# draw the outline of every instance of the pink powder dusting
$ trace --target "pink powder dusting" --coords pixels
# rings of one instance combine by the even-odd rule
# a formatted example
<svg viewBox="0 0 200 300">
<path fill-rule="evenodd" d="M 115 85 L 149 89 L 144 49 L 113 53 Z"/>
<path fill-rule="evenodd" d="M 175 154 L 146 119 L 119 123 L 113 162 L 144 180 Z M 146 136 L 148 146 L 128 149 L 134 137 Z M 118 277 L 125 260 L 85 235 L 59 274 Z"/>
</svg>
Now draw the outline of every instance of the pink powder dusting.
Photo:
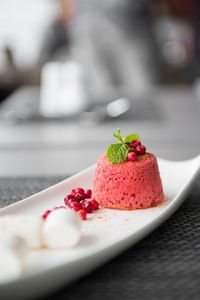
<svg viewBox="0 0 200 300">
<path fill-rule="evenodd" d="M 98 160 L 93 186 L 93 195 L 98 202 L 104 207 L 131 210 L 141 208 L 145 208 L 156 205 L 161 202 L 164 198 L 163 190 L 156 157 L 152 154 L 148 153 L 138 157 L 138 161 L 134 162 L 129 161 L 118 164 L 111 164 L 104 154 Z"/>
</svg>

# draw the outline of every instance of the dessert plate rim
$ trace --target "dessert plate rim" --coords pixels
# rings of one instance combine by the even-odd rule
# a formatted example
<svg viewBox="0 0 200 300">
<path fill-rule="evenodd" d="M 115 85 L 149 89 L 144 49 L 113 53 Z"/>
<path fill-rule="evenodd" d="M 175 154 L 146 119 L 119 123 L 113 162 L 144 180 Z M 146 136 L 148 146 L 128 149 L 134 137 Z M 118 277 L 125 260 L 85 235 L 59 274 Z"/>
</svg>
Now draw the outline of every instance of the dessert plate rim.
<svg viewBox="0 0 200 300">
<path fill-rule="evenodd" d="M 200 171 L 200 155 L 199 155 L 191 159 L 182 161 L 174 161 L 162 159 L 157 157 L 159 166 L 163 164 L 172 168 L 176 168 L 184 164 L 188 168 L 193 166 L 193 169 L 188 177 L 188 180 L 180 192 L 176 194 L 175 200 L 171 202 L 164 207 L 163 212 L 150 222 L 148 226 L 144 226 L 134 233 L 129 232 L 126 236 L 112 244 L 108 245 L 104 245 L 96 252 L 89 252 L 73 261 L 69 262 L 63 262 L 44 271 L 39 271 L 35 274 L 28 274 L 27 276 L 18 278 L 14 280 L 3 283 L 0 283 L 0 292 L 2 287 L 3 288 L 8 291 L 10 286 L 14 286 L 23 285 L 35 276 L 41 277 L 45 276 L 49 277 L 53 273 L 64 272 L 65 268 L 70 267 L 69 266 L 76 269 L 78 264 L 84 264 L 84 260 L 87 264 L 88 259 L 92 257 L 94 261 L 93 263 L 88 262 L 89 267 L 83 267 L 81 271 L 76 270 L 75 272 L 68 281 L 69 282 L 94 269 L 125 250 L 146 236 L 160 225 L 173 214 L 182 203 L 186 197 L 195 179 Z M 91 172 L 95 169 L 96 164 L 93 165 L 70 177 L 42 191 L 15 203 L 0 209 L 0 215 L 15 212 L 15 209 L 20 210 L 20 208 L 39 199 L 47 193 L 53 193 L 65 183 L 71 184 L 75 181 Z M 95 261 L 97 254 L 100 257 Z M 161 173 L 161 180 L 162 178 L 162 171 Z M 140 210 L 145 212 L 147 210 Z"/>
</svg>

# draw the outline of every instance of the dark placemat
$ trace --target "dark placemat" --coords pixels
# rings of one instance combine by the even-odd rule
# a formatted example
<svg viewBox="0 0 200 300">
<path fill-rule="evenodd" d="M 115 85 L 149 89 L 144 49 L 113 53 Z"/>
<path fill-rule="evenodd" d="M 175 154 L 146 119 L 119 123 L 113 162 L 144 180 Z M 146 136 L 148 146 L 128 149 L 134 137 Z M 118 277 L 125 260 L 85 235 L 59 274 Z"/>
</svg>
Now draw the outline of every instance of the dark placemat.
<svg viewBox="0 0 200 300">
<path fill-rule="evenodd" d="M 13 203 L 20 200 L 32 195 L 42 190 L 47 188 L 52 185 L 55 184 L 64 179 L 65 178 L 60 176 L 60 177 L 55 177 L 18 177 L 14 178 L 4 177 L 0 177 L 0 208 Z"/>
<path fill-rule="evenodd" d="M 115 259 L 68 287 L 63 287 L 50 296 L 42 299 L 65 300 L 80 300 L 86 299 L 89 300 L 110 299 L 114 300 L 123 299 L 182 299 L 200 299 L 200 177 L 198 177 L 187 199 L 181 207 L 171 218 L 145 239 L 122 254 Z M 48 178 L 0 178 L 0 203 L 1 207 L 39 191 L 63 179 L 62 177 L 50 177 Z"/>
</svg>

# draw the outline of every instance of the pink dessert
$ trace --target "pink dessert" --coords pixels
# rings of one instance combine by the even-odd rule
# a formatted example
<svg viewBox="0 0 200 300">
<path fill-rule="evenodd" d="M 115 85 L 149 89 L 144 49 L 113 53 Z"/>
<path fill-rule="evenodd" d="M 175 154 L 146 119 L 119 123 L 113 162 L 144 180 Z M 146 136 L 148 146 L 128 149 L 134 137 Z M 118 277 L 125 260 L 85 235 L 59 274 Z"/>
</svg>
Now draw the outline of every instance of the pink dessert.
<svg viewBox="0 0 200 300">
<path fill-rule="evenodd" d="M 162 184 L 160 176 L 156 157 L 150 153 L 146 153 L 146 154 L 138 156 L 136 161 L 127 161 L 117 164 L 113 164 L 107 159 L 106 155 L 102 155 L 98 160 L 93 186 L 93 196 L 103 207 L 130 210 L 142 208 L 146 208 L 157 205 L 159 203 L 164 199 Z"/>
</svg>

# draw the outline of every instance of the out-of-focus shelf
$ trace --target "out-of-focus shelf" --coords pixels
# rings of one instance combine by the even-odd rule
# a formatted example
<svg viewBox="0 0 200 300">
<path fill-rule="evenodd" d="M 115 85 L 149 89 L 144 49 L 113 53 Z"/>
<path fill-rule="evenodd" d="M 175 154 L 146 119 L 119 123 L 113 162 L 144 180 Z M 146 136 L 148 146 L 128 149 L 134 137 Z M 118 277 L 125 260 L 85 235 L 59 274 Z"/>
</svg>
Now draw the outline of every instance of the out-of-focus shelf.
<svg viewBox="0 0 200 300">
<path fill-rule="evenodd" d="M 180 88 L 158 88 L 151 95 L 158 105 L 162 113 L 162 118 L 157 118 L 145 121 L 136 118 L 125 120 L 116 119 L 116 121 L 106 122 L 93 127 L 82 127 L 77 121 L 55 122 L 33 121 L 17 123 L 9 123 L 1 122 L 0 131 L 0 176 L 63 175 L 76 172 L 95 162 L 98 156 L 105 151 L 107 146 L 112 140 L 112 134 L 118 127 L 125 133 L 136 132 L 141 136 L 148 149 L 160 157 L 167 159 L 178 160 L 191 158 L 200 153 L 200 136 L 199 132 L 200 124 L 200 101 L 195 96 L 192 90 Z M 17 92 L 13 97 L 18 97 L 18 101 L 23 98 L 32 97 L 32 101 L 38 101 L 39 93 L 37 89 L 26 88 Z"/>
</svg>

